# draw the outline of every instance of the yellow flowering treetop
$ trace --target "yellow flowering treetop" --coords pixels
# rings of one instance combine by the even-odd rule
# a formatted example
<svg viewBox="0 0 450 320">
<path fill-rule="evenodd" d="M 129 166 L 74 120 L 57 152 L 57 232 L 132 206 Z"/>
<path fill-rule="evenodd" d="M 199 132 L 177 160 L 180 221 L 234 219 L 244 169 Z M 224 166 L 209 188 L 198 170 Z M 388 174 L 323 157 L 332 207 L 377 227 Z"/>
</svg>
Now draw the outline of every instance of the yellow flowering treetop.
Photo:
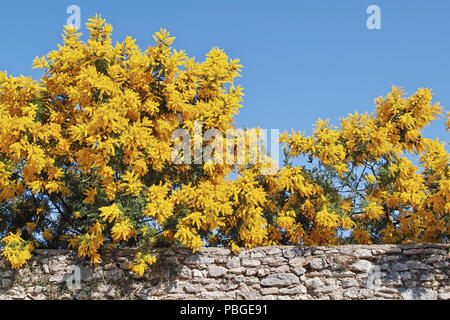
<svg viewBox="0 0 450 320">
<path fill-rule="evenodd" d="M 97 15 L 87 23 L 90 38 L 84 43 L 75 29 L 65 27 L 62 45 L 44 57 L 35 59 L 34 66 L 44 72 L 40 81 L 9 76 L 0 71 L 0 232 L 2 254 L 15 269 L 27 262 L 34 247 L 72 248 L 95 264 L 100 263 L 103 251 L 134 245 L 141 248 L 131 269 L 141 276 L 155 260 L 150 249 L 156 246 L 185 246 L 195 251 L 204 246 L 229 246 L 236 252 L 241 247 L 283 244 L 336 244 L 344 241 L 366 243 L 376 242 L 447 241 L 450 191 L 448 156 L 441 142 L 421 137 L 421 129 L 440 114 L 440 106 L 431 104 L 430 90 L 423 89 L 406 99 L 400 89 L 394 88 L 388 96 L 377 100 L 375 114 L 351 115 L 341 121 L 341 127 L 333 128 L 320 119 L 311 138 L 295 133 L 282 135 L 281 142 L 286 144 L 286 165 L 272 175 L 262 175 L 260 170 L 268 164 L 245 165 L 233 158 L 231 163 L 198 163 L 194 155 L 188 163 L 175 164 L 171 157 L 175 144 L 172 133 L 182 127 L 194 136 L 198 121 L 202 130 L 213 129 L 225 135 L 241 105 L 242 88 L 232 85 L 241 68 L 238 60 L 230 60 L 221 49 L 212 49 L 201 63 L 170 47 L 174 39 L 164 29 L 154 35 L 156 43 L 143 52 L 129 36 L 123 42 L 113 45 L 111 39 L 112 27 Z M 289 164 L 289 158 L 303 155 L 318 163 L 314 168 Z M 405 156 L 406 152 L 417 157 L 420 168 Z M 238 176 L 235 180 L 227 178 L 232 171 Z M 246 146 L 253 144 L 247 139 Z"/>
<path fill-rule="evenodd" d="M 296 192 L 291 192 L 284 198 L 285 204 L 293 202 L 298 222 L 309 212 L 309 221 L 315 220 L 316 224 L 307 226 L 308 231 L 304 239 L 305 243 L 337 243 L 336 226 L 342 235 L 346 229 L 352 231 L 350 239 L 358 243 L 380 243 L 441 242 L 449 240 L 450 205 L 450 186 L 449 155 L 445 148 L 445 143 L 423 137 L 421 130 L 439 115 L 442 109 L 438 104 L 431 104 L 432 95 L 429 89 L 421 89 L 406 99 L 402 90 L 394 87 L 388 95 L 375 100 L 376 110 L 370 114 L 352 114 L 341 120 L 340 126 L 332 127 L 325 121 L 319 119 L 311 136 L 307 137 L 300 133 L 283 134 L 280 140 L 286 144 L 287 154 L 293 157 L 305 156 L 315 165 L 313 169 L 305 172 L 304 176 L 311 178 L 320 186 L 322 198 L 315 202 L 309 202 L 311 196 Z M 330 228 L 330 233 L 322 232 L 320 226 Z M 282 168 L 286 170 L 298 172 L 298 168 Z"/>
</svg>

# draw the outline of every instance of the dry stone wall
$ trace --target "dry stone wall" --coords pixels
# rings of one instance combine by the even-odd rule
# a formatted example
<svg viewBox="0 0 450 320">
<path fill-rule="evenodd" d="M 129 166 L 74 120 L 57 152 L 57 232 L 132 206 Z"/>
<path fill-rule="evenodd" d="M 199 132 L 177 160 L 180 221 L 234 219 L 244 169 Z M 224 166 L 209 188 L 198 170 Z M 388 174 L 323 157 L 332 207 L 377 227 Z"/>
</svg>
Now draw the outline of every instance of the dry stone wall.
<svg viewBox="0 0 450 320">
<path fill-rule="evenodd" d="M 240 254 L 233 254 L 228 248 L 205 248 L 194 254 L 187 249 L 159 249 L 154 252 L 158 255 L 158 261 L 141 279 L 132 274 L 128 267 L 135 254 L 133 249 L 117 250 L 104 256 L 104 262 L 96 268 L 90 266 L 86 261 L 78 259 L 75 251 L 65 250 L 36 250 L 33 257 L 26 266 L 18 270 L 11 270 L 5 261 L 0 260 L 0 299 L 248 299 L 325 299 L 329 300 L 354 299 L 450 299 L 450 287 L 449 244 L 429 244 L 425 245 L 350 245 L 331 247 L 303 247 L 283 246 L 243 249 Z"/>
</svg>

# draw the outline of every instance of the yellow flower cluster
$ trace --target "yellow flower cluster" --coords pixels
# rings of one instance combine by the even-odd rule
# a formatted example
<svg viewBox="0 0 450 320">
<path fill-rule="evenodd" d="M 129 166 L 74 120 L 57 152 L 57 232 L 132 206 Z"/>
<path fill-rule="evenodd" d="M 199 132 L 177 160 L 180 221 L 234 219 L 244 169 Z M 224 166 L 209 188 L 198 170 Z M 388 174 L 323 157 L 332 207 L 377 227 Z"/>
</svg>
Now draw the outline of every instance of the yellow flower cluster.
<svg viewBox="0 0 450 320">
<path fill-rule="evenodd" d="M 330 127 L 329 122 L 319 119 L 311 137 L 306 137 L 300 133 L 283 134 L 280 139 L 292 157 L 305 156 L 318 161 L 317 165 L 321 174 L 316 173 L 316 180 L 319 185 L 328 189 L 323 204 L 334 204 L 331 217 L 326 209 L 320 211 L 315 208 L 317 226 L 330 226 L 353 230 L 352 235 L 353 240 L 360 243 L 385 242 L 438 242 L 448 239 L 449 231 L 448 219 L 450 212 L 448 192 L 449 178 L 449 155 L 442 142 L 422 137 L 421 130 L 441 114 L 442 107 L 431 103 L 432 96 L 430 90 L 422 88 L 406 99 L 401 88 L 393 87 L 391 91 L 385 98 L 381 97 L 375 100 L 375 112 L 371 114 L 352 114 L 341 120 L 341 127 Z M 287 201 L 297 196 L 290 184 L 283 186 L 291 193 Z M 405 153 L 415 157 L 421 167 L 415 166 Z M 330 176 L 330 172 L 335 172 L 337 179 Z M 340 220 L 335 214 L 341 214 Z M 307 205 L 314 211 L 313 206 Z"/>
<path fill-rule="evenodd" d="M 147 254 L 147 255 L 142 256 L 142 253 L 138 252 L 136 255 L 136 262 L 135 262 L 130 266 L 132 271 L 136 274 L 140 276 L 143 276 L 148 267 L 156 262 L 156 258 L 153 256 Z"/>
<path fill-rule="evenodd" d="M 22 266 L 31 258 L 31 253 L 34 248 L 31 242 L 25 242 L 21 237 L 21 233 L 19 232 L 15 233 L 15 234 L 11 232 L 10 234 L 2 239 L 5 245 L 2 254 L 5 258 L 5 259 L 11 263 L 11 267 L 14 269 L 20 268 Z"/>
</svg>

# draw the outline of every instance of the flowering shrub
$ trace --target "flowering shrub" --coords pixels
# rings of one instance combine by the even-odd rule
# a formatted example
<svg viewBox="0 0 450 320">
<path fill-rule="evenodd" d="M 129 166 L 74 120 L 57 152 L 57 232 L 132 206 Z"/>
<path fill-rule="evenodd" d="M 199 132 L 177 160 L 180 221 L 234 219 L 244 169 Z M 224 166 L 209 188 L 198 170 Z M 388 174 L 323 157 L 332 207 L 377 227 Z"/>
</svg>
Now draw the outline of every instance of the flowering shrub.
<svg viewBox="0 0 450 320">
<path fill-rule="evenodd" d="M 190 163 L 174 164 L 171 157 L 175 144 L 171 134 L 179 127 L 194 133 L 196 121 L 201 121 L 202 130 L 213 129 L 225 134 L 241 106 L 242 87 L 232 85 L 241 68 L 239 61 L 229 59 L 221 49 L 212 49 L 201 63 L 170 47 L 174 39 L 164 29 L 154 35 L 156 43 L 143 52 L 130 37 L 113 46 L 111 39 L 112 27 L 96 15 L 86 24 L 91 36 L 83 43 L 75 29 L 65 27 L 62 45 L 44 57 L 35 59 L 34 66 L 45 73 L 38 82 L 25 77 L 16 78 L 0 72 L 0 235 L 4 255 L 15 269 L 27 262 L 34 247 L 61 248 L 76 248 L 80 257 L 88 257 L 93 264 L 101 262 L 101 252 L 119 247 L 134 246 L 140 248 L 131 270 L 142 275 L 155 260 L 150 249 L 157 246 L 185 246 L 195 251 L 204 246 L 229 246 L 236 252 L 241 247 L 283 244 L 327 245 L 347 242 L 370 243 L 447 242 L 450 205 L 449 155 L 441 142 L 422 137 L 421 130 L 441 113 L 441 106 L 431 103 L 431 91 L 422 88 L 408 98 L 396 87 L 384 98 L 376 99 L 376 111 L 371 114 L 354 114 L 342 119 L 340 127 L 330 127 L 327 121 L 319 120 L 311 137 L 299 133 L 283 134 L 280 140 L 285 146 L 286 164 L 272 175 L 261 175 L 260 169 L 268 164 L 213 163 L 197 164 L 193 158 Z M 289 159 L 305 155 L 312 165 L 294 166 Z M 415 157 L 419 165 L 408 159 L 405 152 Z M 237 175 L 237 179 L 226 179 L 233 172 Z"/>
</svg>

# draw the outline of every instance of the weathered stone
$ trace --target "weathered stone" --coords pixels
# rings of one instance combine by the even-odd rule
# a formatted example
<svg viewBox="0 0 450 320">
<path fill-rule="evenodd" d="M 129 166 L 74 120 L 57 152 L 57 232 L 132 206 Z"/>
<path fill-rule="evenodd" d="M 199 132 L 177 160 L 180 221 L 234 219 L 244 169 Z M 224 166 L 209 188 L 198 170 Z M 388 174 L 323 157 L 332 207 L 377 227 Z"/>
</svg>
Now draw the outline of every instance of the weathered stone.
<svg viewBox="0 0 450 320">
<path fill-rule="evenodd" d="M 287 248 L 283 250 L 283 256 L 290 259 L 295 257 L 297 256 L 301 256 L 302 250 L 300 248 L 294 247 L 290 247 L 292 248 Z"/>
<path fill-rule="evenodd" d="M 11 279 L 6 278 L 1 280 L 1 288 L 4 289 L 8 289 L 12 286 L 13 282 Z"/>
<path fill-rule="evenodd" d="M 123 277 L 124 273 L 121 269 L 112 269 L 114 270 L 110 270 L 105 273 L 105 277 L 109 280 L 114 281 L 118 281 Z"/>
<path fill-rule="evenodd" d="M 289 273 L 290 271 L 290 267 L 287 265 L 284 265 L 277 267 L 272 271 L 275 273 Z"/>
<path fill-rule="evenodd" d="M 246 276 L 253 276 L 257 275 L 258 271 L 256 268 L 250 268 L 252 269 L 247 269 L 245 273 Z"/>
<path fill-rule="evenodd" d="M 424 273 L 420 275 L 420 279 L 418 280 L 427 281 L 433 281 L 435 279 L 435 275 L 431 273 Z"/>
<path fill-rule="evenodd" d="M 371 250 L 367 249 L 356 249 L 354 252 L 354 256 L 358 257 L 359 258 L 365 258 L 372 257 L 372 253 Z"/>
<path fill-rule="evenodd" d="M 424 250 L 422 249 L 411 249 L 407 250 L 404 250 L 403 253 L 405 255 L 416 255 L 424 253 Z"/>
<path fill-rule="evenodd" d="M 272 267 L 276 267 L 282 265 L 284 263 L 282 259 L 277 257 L 278 258 L 272 257 L 267 257 L 260 260 L 262 265 L 267 265 Z"/>
<path fill-rule="evenodd" d="M 261 258 L 266 257 L 266 253 L 265 252 L 261 250 L 262 251 L 254 251 L 250 253 L 250 257 L 253 258 Z"/>
<path fill-rule="evenodd" d="M 397 271 L 407 271 L 408 269 L 407 265 L 403 263 L 396 263 L 392 266 L 392 270 Z"/>
<path fill-rule="evenodd" d="M 300 285 L 290 288 L 281 288 L 279 291 L 280 293 L 290 295 L 299 294 L 303 294 L 307 292 L 307 291 L 306 287 L 302 285 Z"/>
<path fill-rule="evenodd" d="M 433 263 L 433 265 L 434 267 L 444 269 L 449 268 L 449 262 L 447 261 L 439 261 L 441 262 L 437 262 Z"/>
<path fill-rule="evenodd" d="M 315 290 L 320 288 L 324 286 L 324 283 L 318 278 L 313 278 L 305 281 L 306 287 L 310 288 L 315 289 Z"/>
<path fill-rule="evenodd" d="M 430 267 L 425 264 L 417 261 L 407 261 L 405 264 L 408 269 L 411 270 L 428 270 L 429 268 Z"/>
<path fill-rule="evenodd" d="M 441 300 L 450 300 L 450 292 L 443 292 L 439 294 L 438 298 Z"/>
<path fill-rule="evenodd" d="M 330 293 L 330 299 L 333 300 L 343 300 L 343 292 L 340 290 L 335 290 Z"/>
<path fill-rule="evenodd" d="M 51 273 L 50 272 L 49 268 L 47 264 L 43 264 L 43 267 L 42 265 L 44 272 L 44 273 L 49 274 L 47 273 Z"/>
<path fill-rule="evenodd" d="M 268 268 L 260 268 L 257 273 L 258 277 L 263 277 L 269 274 L 269 272 L 270 272 Z"/>
<path fill-rule="evenodd" d="M 288 286 L 296 284 L 299 284 L 299 280 L 297 276 L 291 273 L 278 273 L 280 274 L 276 274 L 270 275 L 265 278 L 261 280 L 261 286 L 275 286 L 279 287 Z"/>
<path fill-rule="evenodd" d="M 364 260 L 360 260 L 350 266 L 350 270 L 360 272 L 368 272 L 373 266 L 373 265 L 370 261 Z"/>
<path fill-rule="evenodd" d="M 358 299 L 360 298 L 359 289 L 357 288 L 353 288 L 353 287 L 344 291 L 344 297 L 352 299 Z"/>
<path fill-rule="evenodd" d="M 228 269 L 232 269 L 240 267 L 241 265 L 239 257 L 233 257 L 229 259 L 226 265 L 226 266 Z"/>
<path fill-rule="evenodd" d="M 290 259 L 288 263 L 289 263 L 289 265 L 295 268 L 299 267 L 303 267 L 306 263 L 305 259 L 301 258 L 292 258 L 294 259 Z"/>
<path fill-rule="evenodd" d="M 351 247 L 347 247 L 343 246 L 344 247 L 339 248 L 339 252 L 344 255 L 353 255 L 353 249 Z"/>
<path fill-rule="evenodd" d="M 372 249 L 372 255 L 379 256 L 377 255 L 382 255 L 386 253 L 386 250 L 381 248 L 379 249 Z"/>
<path fill-rule="evenodd" d="M 256 267 L 262 264 L 261 263 L 259 260 L 249 259 L 243 259 L 241 263 L 243 267 Z"/>
<path fill-rule="evenodd" d="M 401 291 L 400 296 L 405 300 L 435 300 L 439 297 L 438 296 L 437 292 L 433 291 L 432 289 L 418 288 L 408 288 L 408 289 Z"/>
<path fill-rule="evenodd" d="M 313 258 L 309 264 L 310 267 L 315 270 L 320 270 L 326 267 L 327 265 L 325 261 L 323 259 L 319 258 Z"/>
<path fill-rule="evenodd" d="M 282 251 L 278 248 L 274 247 L 271 247 L 267 249 L 266 254 L 269 255 L 279 255 L 281 252 Z"/>
<path fill-rule="evenodd" d="M 57 283 L 59 284 L 64 282 L 65 280 L 64 281 L 64 276 L 62 275 L 56 275 L 52 276 L 47 280 L 52 283 Z"/>
<path fill-rule="evenodd" d="M 185 264 L 190 265 L 191 265 L 210 264 L 214 262 L 214 259 L 196 254 L 197 255 L 192 255 L 186 258 L 184 262 Z"/>
<path fill-rule="evenodd" d="M 269 287 L 265 288 L 261 288 L 260 290 L 260 293 L 263 295 L 268 295 L 277 294 L 279 292 L 279 288 L 277 287 Z"/>
<path fill-rule="evenodd" d="M 398 290 L 394 288 L 388 287 L 382 286 L 384 287 L 376 288 L 376 292 L 377 291 L 385 293 L 397 294 L 398 292 Z"/>
<path fill-rule="evenodd" d="M 341 281 L 342 288 L 357 287 L 359 287 L 359 283 L 356 279 L 352 278 L 346 278 Z"/>
<path fill-rule="evenodd" d="M 115 263 L 109 263 L 104 266 L 104 270 L 108 271 L 113 269 L 118 267 L 117 266 Z"/>
<path fill-rule="evenodd" d="M 238 268 L 229 269 L 228 271 L 229 273 L 240 274 L 241 274 L 245 273 L 246 269 L 243 267 L 240 267 Z"/>
<path fill-rule="evenodd" d="M 190 279 L 192 276 L 192 270 L 189 268 L 185 266 L 182 266 L 178 273 L 178 277 L 182 279 Z M 195 269 L 194 271 L 200 271 Z"/>
<path fill-rule="evenodd" d="M 295 275 L 299 276 L 305 274 L 306 270 L 306 269 L 302 267 L 297 267 L 299 268 L 293 268 L 292 271 Z"/>
<path fill-rule="evenodd" d="M 193 272 L 193 277 L 205 278 L 204 277 L 204 276 L 202 272 L 200 270 L 194 269 Z"/>
<path fill-rule="evenodd" d="M 208 268 L 208 272 L 209 276 L 216 278 L 221 276 L 227 273 L 227 269 L 226 268 L 214 265 L 209 265 Z"/>
</svg>

